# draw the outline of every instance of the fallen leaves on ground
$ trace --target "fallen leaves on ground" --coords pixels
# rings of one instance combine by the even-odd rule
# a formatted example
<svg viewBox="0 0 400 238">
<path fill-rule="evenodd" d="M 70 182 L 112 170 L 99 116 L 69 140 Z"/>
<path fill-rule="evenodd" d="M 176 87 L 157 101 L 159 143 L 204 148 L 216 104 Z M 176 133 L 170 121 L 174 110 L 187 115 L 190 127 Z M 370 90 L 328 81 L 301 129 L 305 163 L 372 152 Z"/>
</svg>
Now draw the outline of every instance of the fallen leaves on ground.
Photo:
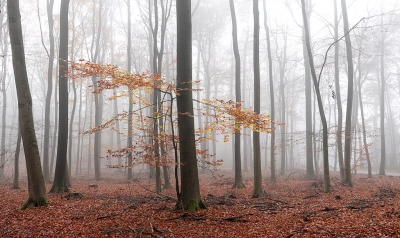
<svg viewBox="0 0 400 238">
<path fill-rule="evenodd" d="M 21 189 L 11 189 L 3 184 L 0 188 L 0 237 L 105 237 L 109 236 L 136 237 L 365 237 L 400 236 L 400 177 L 375 176 L 367 179 L 365 175 L 357 175 L 353 177 L 354 187 L 343 186 L 335 173 L 331 180 L 333 193 L 323 194 L 322 182 L 320 179 L 308 180 L 304 174 L 297 172 L 280 177 L 276 183 L 263 182 L 264 195 L 259 198 L 250 198 L 252 190 L 251 173 L 244 173 L 244 189 L 232 189 L 233 181 L 233 172 L 223 171 L 229 179 L 214 178 L 210 175 L 200 175 L 201 192 L 203 200 L 208 204 L 208 209 L 194 212 L 178 211 L 171 211 L 175 204 L 175 188 L 163 190 L 163 196 L 152 193 L 154 181 L 139 177 L 134 181 L 126 182 L 124 175 L 112 170 L 101 182 L 82 177 L 78 180 L 72 180 L 72 191 L 82 193 L 84 197 L 66 197 L 67 193 L 61 194 L 47 194 L 50 201 L 48 206 L 20 211 L 20 207 L 28 197 L 26 181 L 21 183 Z M 92 184 L 97 184 L 97 187 L 88 187 Z M 48 191 L 51 185 L 47 185 Z"/>
</svg>

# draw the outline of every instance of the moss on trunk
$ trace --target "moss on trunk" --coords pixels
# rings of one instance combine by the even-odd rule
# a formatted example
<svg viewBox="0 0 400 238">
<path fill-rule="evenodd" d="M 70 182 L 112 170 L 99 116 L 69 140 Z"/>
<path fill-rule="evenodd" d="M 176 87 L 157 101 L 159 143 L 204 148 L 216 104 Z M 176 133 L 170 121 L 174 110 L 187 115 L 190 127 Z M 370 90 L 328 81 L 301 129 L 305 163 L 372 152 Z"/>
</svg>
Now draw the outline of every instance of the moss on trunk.
<svg viewBox="0 0 400 238">
<path fill-rule="evenodd" d="M 36 199 L 30 198 L 22 205 L 21 210 L 23 210 L 27 208 L 30 208 L 44 206 L 48 205 L 48 199 L 44 198 Z"/>
<path fill-rule="evenodd" d="M 187 206 L 187 211 L 196 211 L 202 209 L 207 209 L 207 207 L 205 203 L 201 200 L 200 200 L 198 204 L 196 201 L 192 200 L 190 200 Z"/>
</svg>

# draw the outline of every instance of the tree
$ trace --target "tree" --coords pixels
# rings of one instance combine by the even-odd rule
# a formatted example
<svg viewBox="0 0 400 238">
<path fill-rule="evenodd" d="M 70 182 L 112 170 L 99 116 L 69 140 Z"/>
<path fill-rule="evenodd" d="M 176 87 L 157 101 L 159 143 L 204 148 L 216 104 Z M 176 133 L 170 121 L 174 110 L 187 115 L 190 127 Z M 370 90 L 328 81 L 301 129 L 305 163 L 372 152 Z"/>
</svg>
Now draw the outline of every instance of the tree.
<svg viewBox="0 0 400 238">
<path fill-rule="evenodd" d="M 255 114 L 260 115 L 260 73 L 259 50 L 259 13 L 258 0 L 253 0 L 253 5 L 254 27 L 254 44 L 253 48 L 254 80 L 254 110 Z M 260 138 L 260 134 L 257 130 L 258 128 L 253 129 L 253 136 L 254 170 L 254 186 L 253 188 L 252 197 L 256 198 L 261 196 L 262 192 L 262 176 L 261 171 Z M 255 126 L 258 127 L 258 125 Z"/>
<path fill-rule="evenodd" d="M 346 114 L 345 137 L 345 143 L 344 160 L 345 170 L 344 183 L 352 187 L 351 174 L 351 136 L 352 138 L 351 131 L 351 120 L 353 100 L 353 80 L 354 68 L 352 58 L 353 57 L 352 52 L 350 36 L 348 33 L 345 37 L 348 68 L 348 82 L 347 105 Z M 349 32 L 348 18 L 347 11 L 346 0 L 341 0 L 341 4 L 342 8 L 343 16 L 344 31 L 345 33 Z"/>
<path fill-rule="evenodd" d="M 270 44 L 270 40 L 269 29 L 267 22 L 267 16 L 266 5 L 265 0 L 263 0 L 264 18 L 264 25 L 266 32 L 267 43 L 268 57 L 268 69 L 269 75 L 270 91 L 271 119 L 272 125 L 271 123 L 271 128 L 274 128 L 275 118 L 274 92 L 273 79 L 273 73 L 272 56 Z M 271 135 L 271 149 L 270 153 L 271 163 L 271 182 L 276 182 L 275 169 L 275 130 L 272 130 Z"/>
<path fill-rule="evenodd" d="M 128 35 L 127 54 L 127 71 L 131 73 L 131 11 L 130 0 L 127 1 L 128 19 Z M 132 93 L 129 89 L 129 100 L 128 109 L 129 113 L 128 120 L 128 135 L 127 144 L 128 148 L 132 148 L 132 112 L 133 108 L 132 97 Z M 132 154 L 131 150 L 128 154 L 128 169 L 127 180 L 131 180 L 133 176 L 132 159 Z"/>
<path fill-rule="evenodd" d="M 201 200 L 199 184 L 197 162 L 195 140 L 194 120 L 193 116 L 192 87 L 192 35 L 191 12 L 191 2 L 186 0 L 176 0 L 177 16 L 177 89 L 179 93 L 177 97 L 178 123 L 179 129 L 179 139 L 181 166 L 181 193 L 179 198 L 180 202 L 179 206 L 184 210 L 193 211 L 206 207 L 203 201 Z"/>
<path fill-rule="evenodd" d="M 236 103 L 241 103 L 241 99 L 240 76 L 240 56 L 238 47 L 237 30 L 237 26 L 235 10 L 234 2 L 235 1 L 231 0 L 229 1 L 230 5 L 232 22 L 232 27 L 233 47 L 235 59 L 235 85 Z M 234 152 L 235 158 L 234 157 L 235 165 L 235 182 L 232 188 L 241 188 L 245 187 L 242 181 L 241 159 L 240 140 L 240 127 L 237 122 L 235 125 L 235 136 L 234 140 L 235 146 Z"/>
<path fill-rule="evenodd" d="M 339 79 L 339 47 L 340 45 L 338 39 L 338 33 L 339 23 L 337 15 L 337 0 L 334 0 L 335 33 L 335 39 L 334 37 L 335 42 L 337 42 L 335 45 L 335 64 L 334 62 L 335 78 L 336 99 L 338 114 L 338 122 L 337 127 L 338 125 L 337 134 L 337 145 L 338 151 L 337 151 L 339 159 L 339 167 L 341 176 L 341 180 L 344 181 L 344 172 L 343 155 L 342 132 L 342 122 L 343 118 L 341 97 Z"/>
<path fill-rule="evenodd" d="M 68 62 L 68 16 L 69 0 L 62 0 L 60 10 L 60 35 L 59 58 L 59 102 L 60 106 L 59 111 L 59 130 L 57 152 L 56 167 L 55 172 L 55 176 L 52 188 L 50 189 L 50 193 L 67 192 L 69 184 L 68 178 L 67 157 L 68 135 L 68 80 L 67 76 Z"/>
<path fill-rule="evenodd" d="M 21 24 L 21 17 L 19 9 L 19 0 L 8 0 L 7 5 L 10 39 L 12 51 L 12 57 L 18 101 L 19 113 L 19 118 L 26 161 L 28 180 L 28 191 L 29 197 L 25 204 L 22 207 L 22 209 L 48 205 L 44 179 L 42 172 L 38 147 L 35 131 L 32 110 L 32 99 L 29 86 L 26 67 L 24 48 Z"/>
<path fill-rule="evenodd" d="M 18 130 L 17 143 L 15 153 L 14 170 L 14 174 L 13 189 L 19 189 L 19 160 L 20 150 L 21 140 L 22 138 L 20 124 L 18 124 Z"/>
<path fill-rule="evenodd" d="M 315 70 L 312 52 L 311 49 L 310 39 L 308 26 L 308 22 L 306 13 L 305 4 L 304 0 L 301 0 L 302 8 L 303 23 L 304 27 L 306 43 L 311 72 L 312 78 L 314 83 L 314 87 L 317 99 L 320 116 L 323 128 L 323 152 L 324 160 L 323 158 L 324 164 L 324 192 L 326 193 L 331 192 L 330 185 L 329 169 L 328 142 L 328 134 L 327 121 L 325 115 L 319 87 L 319 82 Z"/>
<path fill-rule="evenodd" d="M 43 160 L 43 168 L 44 178 L 46 183 L 50 182 L 49 156 L 50 128 L 50 110 L 52 90 L 53 65 L 54 63 L 54 46 L 53 23 L 54 25 L 53 16 L 53 12 L 54 0 L 47 0 L 47 15 L 49 30 L 49 39 L 50 43 L 49 52 L 48 52 L 46 47 L 43 45 L 48 55 L 48 59 L 49 61 L 48 65 L 47 78 L 48 76 L 47 85 L 47 91 L 45 105 L 45 121 L 44 138 L 44 142 L 43 147 L 44 145 Z"/>
</svg>

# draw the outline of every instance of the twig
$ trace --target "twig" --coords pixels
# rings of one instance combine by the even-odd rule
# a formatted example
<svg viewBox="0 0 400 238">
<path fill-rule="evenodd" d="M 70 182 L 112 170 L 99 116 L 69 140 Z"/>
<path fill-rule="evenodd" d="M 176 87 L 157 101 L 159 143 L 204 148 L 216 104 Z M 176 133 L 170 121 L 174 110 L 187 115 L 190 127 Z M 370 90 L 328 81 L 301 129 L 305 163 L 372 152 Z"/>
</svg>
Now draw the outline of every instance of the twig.
<svg viewBox="0 0 400 238">
<path fill-rule="evenodd" d="M 274 199 L 267 197 L 265 197 L 266 199 L 277 202 L 285 204 L 289 204 L 286 202 Z"/>
<path fill-rule="evenodd" d="M 247 220 L 240 220 L 240 218 L 241 218 L 248 215 L 255 215 L 251 213 L 249 213 L 238 216 L 232 217 L 223 217 L 213 218 L 197 217 L 191 216 L 193 217 L 187 217 L 188 214 L 183 214 L 177 217 L 172 218 L 164 220 L 166 221 L 178 219 L 198 220 L 211 220 L 216 221 L 220 220 L 233 221 L 242 221 L 247 222 Z"/>
<path fill-rule="evenodd" d="M 98 217 L 96 218 L 97 220 L 106 218 L 116 216 L 121 214 L 122 212 L 118 213 L 111 213 L 107 214 L 104 216 Z"/>
<path fill-rule="evenodd" d="M 171 234 L 173 238 L 175 238 L 174 234 L 170 228 L 168 228 L 168 229 Z"/>
<path fill-rule="evenodd" d="M 138 182 L 138 185 L 142 188 L 150 192 L 155 193 L 157 197 L 165 197 L 171 199 L 175 201 L 178 201 L 178 199 L 174 197 L 160 193 L 158 193 L 154 191 L 144 187 Z"/>
</svg>

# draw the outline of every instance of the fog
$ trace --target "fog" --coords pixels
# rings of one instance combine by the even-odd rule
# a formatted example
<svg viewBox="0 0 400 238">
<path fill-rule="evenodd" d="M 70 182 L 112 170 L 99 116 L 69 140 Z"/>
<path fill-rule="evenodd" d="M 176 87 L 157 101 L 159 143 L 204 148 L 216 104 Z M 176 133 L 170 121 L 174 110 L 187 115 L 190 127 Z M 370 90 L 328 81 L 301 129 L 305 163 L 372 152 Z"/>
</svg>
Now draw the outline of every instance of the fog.
<svg viewBox="0 0 400 238">
<path fill-rule="evenodd" d="M 330 171 L 339 171 L 339 154 L 344 152 L 346 113 L 348 98 L 348 70 L 345 35 L 350 35 L 354 70 L 354 82 L 351 139 L 351 172 L 367 170 L 367 152 L 371 160 L 372 169 L 375 174 L 381 167 L 382 155 L 386 158 L 383 167 L 396 172 L 399 168 L 399 133 L 400 53 L 399 31 L 400 18 L 398 1 L 375 1 L 355 0 L 347 2 L 350 32 L 344 32 L 341 6 L 338 0 L 338 40 L 335 44 L 333 1 L 306 1 L 310 31 L 310 38 L 316 73 L 320 80 L 319 87 L 328 127 L 329 167 Z M 267 18 L 263 11 L 263 1 L 259 1 L 260 23 L 261 114 L 271 116 L 271 100 L 267 40 L 264 18 L 269 27 L 274 88 L 275 126 L 268 131 L 275 131 L 275 159 L 277 172 L 306 170 L 307 151 L 306 146 L 307 137 L 311 139 L 313 168 L 316 174 L 323 174 L 323 138 L 322 127 L 314 85 L 311 81 L 311 132 L 307 132 L 306 121 L 306 94 L 302 28 L 303 24 L 300 0 L 271 1 L 266 0 Z M 89 61 L 105 65 L 110 64 L 133 73 L 154 72 L 154 42 L 160 47 L 164 43 L 160 72 L 167 82 L 176 82 L 177 31 L 175 1 L 158 0 L 158 33 L 156 42 L 152 33 L 155 22 L 154 3 L 143 0 L 130 1 L 131 21 L 131 65 L 128 67 L 128 1 L 118 0 L 71 0 L 69 5 L 68 38 L 69 60 L 77 63 Z M 127 148 L 131 137 L 132 143 L 134 176 L 147 175 L 149 171 L 148 164 L 155 165 L 148 155 L 154 152 L 146 147 L 150 142 L 144 129 L 151 127 L 151 108 L 145 103 L 151 103 L 152 93 L 147 87 L 132 93 L 130 100 L 127 87 L 105 90 L 100 94 L 95 94 L 91 77 L 77 77 L 68 81 L 68 124 L 70 132 L 67 156 L 72 175 L 94 175 L 95 135 L 89 131 L 96 126 L 95 114 L 100 112 L 100 124 L 106 123 L 117 114 L 129 111 L 129 101 L 133 102 L 131 111 L 134 111 L 132 135 L 128 137 L 128 121 L 126 117 L 101 131 L 99 158 L 102 172 L 129 165 L 127 153 L 123 152 L 120 158 L 109 152 Z M 205 123 L 217 122 L 217 117 L 212 117 L 213 108 L 198 102 L 204 99 L 211 100 L 235 101 L 235 61 L 232 43 L 232 27 L 231 14 L 228 0 L 192 0 L 193 89 L 199 89 L 193 92 L 195 115 L 195 128 L 205 129 Z M 54 174 L 58 134 L 57 101 L 59 71 L 57 62 L 60 39 L 60 1 L 55 0 L 52 13 L 55 50 L 54 56 L 49 55 L 50 45 L 46 0 L 21 1 L 20 7 L 28 76 L 32 97 L 35 128 L 42 162 L 44 153 L 48 148 L 49 168 L 50 174 Z M 18 103 L 12 63 L 7 16 L 6 3 L 2 2 L 0 15 L 1 33 L 0 71 L 2 96 L 0 100 L 1 109 L 1 164 L 2 176 L 9 180 L 13 175 L 15 153 L 20 153 L 23 159 L 23 150 L 16 152 L 18 129 Z M 243 108 L 254 108 L 253 33 L 253 0 L 235 0 L 238 46 L 241 59 L 241 99 Z M 196 134 L 197 139 L 204 137 L 204 141 L 197 144 L 197 149 L 211 156 L 207 158 L 198 155 L 199 171 L 219 173 L 218 169 L 225 170 L 234 169 L 234 134 L 213 130 Z M 242 129 L 241 134 L 241 158 L 243 171 L 253 171 L 253 139 L 251 129 Z M 335 85 L 335 45 L 339 46 L 338 59 L 343 127 L 343 150 L 338 149 L 338 108 L 337 101 L 338 89 Z M 55 58 L 52 68 L 53 80 L 50 109 L 49 145 L 45 148 L 45 109 L 48 86 L 48 64 L 51 57 Z M 260 136 L 262 167 L 268 175 L 271 168 L 271 133 L 261 132 Z M 166 146 L 165 164 L 172 167 L 173 150 Z M 168 17 L 165 27 L 165 37 L 162 39 L 162 14 Z M 99 97 L 100 111 L 96 112 L 95 97 Z M 217 167 L 203 161 L 222 161 Z M 25 166 L 25 160 L 20 158 L 21 168 Z M 101 10 L 101 24 L 99 29 L 100 6 Z M 361 108 L 365 117 L 362 121 Z M 200 116 L 206 112 L 210 116 Z M 172 131 L 165 129 L 166 135 Z M 366 143 L 362 140 L 365 133 Z M 282 168 L 282 157 L 285 163 Z"/>
</svg>

